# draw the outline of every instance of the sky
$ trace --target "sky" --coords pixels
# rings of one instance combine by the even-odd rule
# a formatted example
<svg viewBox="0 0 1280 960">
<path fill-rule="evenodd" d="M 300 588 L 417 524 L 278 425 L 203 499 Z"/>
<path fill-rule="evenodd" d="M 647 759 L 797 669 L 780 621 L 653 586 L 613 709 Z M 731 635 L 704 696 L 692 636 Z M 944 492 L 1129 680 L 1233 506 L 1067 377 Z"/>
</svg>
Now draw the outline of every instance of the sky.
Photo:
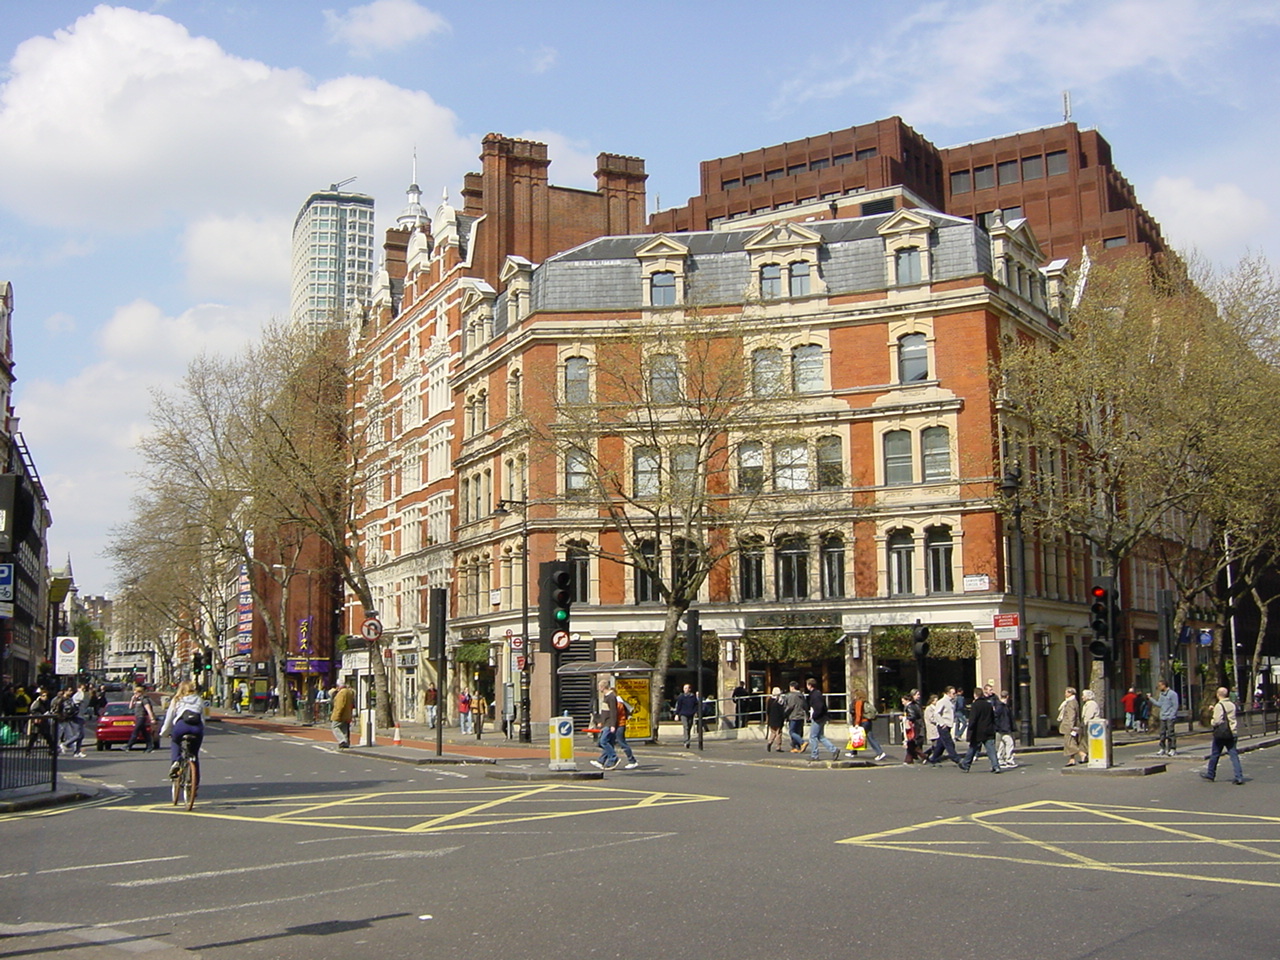
<svg viewBox="0 0 1280 960">
<path fill-rule="evenodd" d="M 126 526 L 154 393 L 173 389 L 199 352 L 238 352 L 270 320 L 287 314 L 291 223 L 309 193 L 346 179 L 376 200 L 379 235 L 403 207 L 414 163 L 429 211 L 446 191 L 456 203 L 464 172 L 477 170 L 480 139 L 490 131 L 548 143 L 552 183 L 594 189 L 594 157 L 602 151 L 645 158 L 650 208 L 679 206 L 698 191 L 698 162 L 897 115 L 940 147 L 1059 123 L 1068 89 L 1076 123 L 1099 129 L 1113 147 L 1113 159 L 1172 244 L 1227 267 L 1247 253 L 1280 259 L 1280 70 L 1280 5 L 1270 0 L 843 0 L 835 2 L 524 0 L 385 0 L 353 5 L 327 0 L 126 0 L 97 4 L 75 0 L 4 0 L 0 25 L 0 278 L 14 284 L 15 413 L 51 503 L 50 562 L 58 568 L 70 557 L 81 594 L 111 594 L 118 577 L 106 553 L 113 531 Z"/>
</svg>

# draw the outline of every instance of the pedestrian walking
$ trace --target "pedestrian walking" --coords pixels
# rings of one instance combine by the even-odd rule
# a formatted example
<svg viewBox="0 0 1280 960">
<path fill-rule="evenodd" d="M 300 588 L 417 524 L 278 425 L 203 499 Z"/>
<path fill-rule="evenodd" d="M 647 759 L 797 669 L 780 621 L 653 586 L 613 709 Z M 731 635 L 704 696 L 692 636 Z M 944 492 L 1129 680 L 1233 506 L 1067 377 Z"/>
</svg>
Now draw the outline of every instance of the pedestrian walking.
<svg viewBox="0 0 1280 960">
<path fill-rule="evenodd" d="M 771 695 L 766 705 L 766 719 L 768 730 L 768 736 L 766 742 L 766 751 L 769 752 L 775 749 L 781 752 L 782 748 L 782 729 L 786 721 L 787 706 L 780 687 L 772 687 Z"/>
<path fill-rule="evenodd" d="M 967 739 L 967 731 L 969 719 L 968 706 L 963 690 L 956 690 L 953 699 L 954 719 L 951 733 L 953 740 Z"/>
<path fill-rule="evenodd" d="M 855 690 L 853 708 L 853 723 L 863 728 L 867 749 L 872 751 L 875 761 L 883 760 L 887 755 L 873 734 L 872 729 L 872 724 L 878 713 L 874 703 L 866 698 L 866 690 Z"/>
<path fill-rule="evenodd" d="M 429 728 L 434 729 L 437 722 L 439 693 L 437 688 L 433 683 L 427 687 L 424 697 Z"/>
<path fill-rule="evenodd" d="M 1125 728 L 1131 733 L 1137 733 L 1137 709 L 1139 696 L 1134 687 L 1129 687 L 1127 691 L 1121 698 L 1121 706 L 1125 714 Z"/>
<path fill-rule="evenodd" d="M 968 772 L 979 751 L 986 750 L 991 766 L 991 772 L 997 774 L 1001 772 L 997 751 L 996 741 L 997 735 L 994 708 L 990 699 L 982 689 L 976 689 L 972 703 L 969 710 L 968 747 L 965 758 L 960 762 L 960 767 L 963 771 Z"/>
<path fill-rule="evenodd" d="M 1009 769 L 1017 766 L 1014 755 L 1015 749 L 1013 713 L 1009 691 L 1003 689 L 993 704 L 997 734 L 997 753 L 1001 769 Z"/>
<path fill-rule="evenodd" d="M 1162 680 L 1157 682 L 1157 693 L 1155 697 L 1148 696 L 1158 714 L 1159 733 L 1160 739 L 1157 755 L 1170 756 L 1177 756 L 1177 743 L 1176 722 L 1180 703 L 1178 693 Z"/>
<path fill-rule="evenodd" d="M 603 770 L 610 770 L 617 766 L 618 760 L 614 745 L 618 726 L 618 715 L 617 698 L 609 681 L 603 681 L 600 685 L 601 698 L 598 725 L 600 729 L 598 744 L 601 752 L 599 757 L 590 761 L 593 766 Z"/>
<path fill-rule="evenodd" d="M 805 747 L 804 726 L 808 713 L 808 706 L 806 698 L 801 692 L 799 681 L 789 681 L 789 687 L 784 699 L 786 710 L 786 718 L 792 753 L 801 753 Z"/>
<path fill-rule="evenodd" d="M 903 718 L 903 732 L 905 749 L 904 764 L 913 764 L 918 760 L 923 761 L 922 747 L 925 736 L 924 712 L 920 702 L 920 690 L 912 689 L 908 695 L 902 698 Z"/>
<path fill-rule="evenodd" d="M 355 708 L 355 691 L 349 686 L 340 680 L 332 698 L 329 718 L 332 726 L 332 730 L 339 749 L 346 749 L 350 747 L 350 730 Z"/>
<path fill-rule="evenodd" d="M 140 739 L 144 741 L 144 753 L 148 753 L 155 749 L 153 735 L 154 707 L 150 698 L 142 684 L 135 684 L 134 691 L 129 703 L 130 708 L 134 717 L 134 727 L 126 744 L 126 753 Z"/>
<path fill-rule="evenodd" d="M 1219 687 L 1216 692 L 1217 700 L 1211 715 L 1212 733 L 1211 753 L 1206 770 L 1199 775 L 1209 781 L 1215 780 L 1217 767 L 1222 751 L 1226 750 L 1231 760 L 1233 769 L 1233 782 L 1237 785 L 1243 785 L 1244 777 L 1237 748 L 1238 730 L 1238 707 L 1229 697 L 1229 690 L 1224 687 Z"/>
<path fill-rule="evenodd" d="M 615 733 L 615 756 L 617 751 L 621 751 L 626 757 L 625 769 L 634 769 L 640 765 L 626 738 L 626 729 L 630 717 L 634 712 L 634 706 L 618 693 L 615 687 L 611 685 L 610 689 L 616 699 L 618 721 Z"/>
<path fill-rule="evenodd" d="M 825 728 L 829 715 L 829 709 L 824 695 L 815 678 L 809 677 L 806 682 L 810 726 L 809 733 L 809 748 L 811 761 L 819 760 L 819 747 L 831 750 L 831 760 L 839 760 L 840 752 L 825 735 Z"/>
<path fill-rule="evenodd" d="M 474 732 L 477 739 L 482 739 L 483 726 L 488 716 L 489 704 L 482 692 L 477 691 L 477 695 L 473 698 L 471 712 Z"/>
<path fill-rule="evenodd" d="M 937 739 L 926 761 L 928 765 L 937 766 L 944 755 L 959 766 L 961 759 L 957 753 L 952 734 L 955 723 L 955 706 L 956 688 L 949 685 L 934 705 L 934 722 L 937 728 Z"/>
<path fill-rule="evenodd" d="M 1064 698 L 1059 707 L 1057 717 L 1058 730 L 1063 737 L 1063 750 L 1067 760 L 1066 766 L 1073 766 L 1088 759 L 1080 743 L 1080 727 L 1081 721 L 1080 704 L 1077 698 L 1077 690 L 1073 687 L 1066 687 L 1064 693 Z"/>
<path fill-rule="evenodd" d="M 28 737 L 25 752 L 31 755 L 36 739 L 43 739 L 47 744 L 51 753 L 57 752 L 58 747 L 52 725 L 53 721 L 50 715 L 51 699 L 48 690 L 43 686 L 37 686 L 35 698 L 29 703 L 27 713 L 30 718 L 28 725 Z"/>
<path fill-rule="evenodd" d="M 691 734 L 695 720 L 699 725 L 698 730 L 701 731 L 700 704 L 691 684 L 685 683 L 681 693 L 675 701 L 674 710 L 675 715 L 681 720 L 683 726 L 684 748 L 689 749 L 691 741 Z"/>
</svg>

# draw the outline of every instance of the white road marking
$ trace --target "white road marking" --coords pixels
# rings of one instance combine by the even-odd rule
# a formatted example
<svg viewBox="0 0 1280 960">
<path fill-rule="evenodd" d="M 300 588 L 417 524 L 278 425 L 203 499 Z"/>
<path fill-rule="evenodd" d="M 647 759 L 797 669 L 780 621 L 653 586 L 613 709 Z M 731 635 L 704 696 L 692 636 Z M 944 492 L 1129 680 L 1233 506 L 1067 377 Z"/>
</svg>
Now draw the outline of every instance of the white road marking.
<svg viewBox="0 0 1280 960">
<path fill-rule="evenodd" d="M 240 875 L 307 865 L 313 865 L 332 862 L 332 856 L 315 859 L 282 863 L 271 863 L 158 877 L 139 878 L 110 884 L 115 887 L 131 888 Z M 432 851 L 404 851 L 388 850 L 365 853 L 361 852 L 347 855 L 347 857 L 365 860 L 380 860 L 442 856 L 463 848 L 455 846 Z"/>
<path fill-rule="evenodd" d="M 186 859 L 191 855 L 177 855 L 171 856 L 93 864 L 81 864 L 68 867 L 29 871 L 23 871 L 5 874 L 0 874 L 0 879 L 8 879 L 16 877 L 29 877 L 68 872 L 135 865 Z"/>
<path fill-rule="evenodd" d="M 399 882 L 391 879 L 386 879 L 330 890 L 318 891 L 292 896 L 266 900 L 252 900 L 242 904 L 224 905 L 112 921 L 117 926 L 177 919 L 204 914 L 224 913 L 234 908 L 243 909 L 251 907 L 259 907 L 322 897 L 336 896 L 342 897 L 351 891 Z"/>
</svg>

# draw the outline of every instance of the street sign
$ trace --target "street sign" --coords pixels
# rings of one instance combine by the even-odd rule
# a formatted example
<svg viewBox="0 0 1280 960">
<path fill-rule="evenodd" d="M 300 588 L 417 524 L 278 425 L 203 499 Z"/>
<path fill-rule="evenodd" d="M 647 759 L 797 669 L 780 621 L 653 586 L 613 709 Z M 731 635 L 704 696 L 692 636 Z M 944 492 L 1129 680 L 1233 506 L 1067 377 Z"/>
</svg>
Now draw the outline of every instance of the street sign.
<svg viewBox="0 0 1280 960">
<path fill-rule="evenodd" d="M 13 602 L 15 598 L 14 595 L 14 563 L 0 563 L 0 602 Z"/>
<path fill-rule="evenodd" d="M 553 647 L 558 650 L 565 650 L 569 648 L 570 644 L 570 634 L 566 631 L 557 631 L 552 635 L 551 642 Z"/>
<path fill-rule="evenodd" d="M 510 636 L 510 643 L 513 650 L 522 650 L 524 647 L 524 642 L 523 637 L 517 636 Z"/>
<path fill-rule="evenodd" d="M 79 672 L 79 638 L 75 636 L 58 636 L 56 642 L 55 673 L 60 676 L 73 676 Z"/>
<path fill-rule="evenodd" d="M 993 618 L 996 640 L 1017 641 L 1019 632 L 1019 614 L 996 614 Z"/>
<path fill-rule="evenodd" d="M 527 658 L 522 654 L 516 656 L 515 660 L 517 670 L 525 670 L 527 663 Z"/>
<path fill-rule="evenodd" d="M 383 630 L 381 622 L 375 618 L 369 618 L 364 621 L 361 627 L 361 635 L 367 640 L 376 640 L 381 637 Z"/>
</svg>

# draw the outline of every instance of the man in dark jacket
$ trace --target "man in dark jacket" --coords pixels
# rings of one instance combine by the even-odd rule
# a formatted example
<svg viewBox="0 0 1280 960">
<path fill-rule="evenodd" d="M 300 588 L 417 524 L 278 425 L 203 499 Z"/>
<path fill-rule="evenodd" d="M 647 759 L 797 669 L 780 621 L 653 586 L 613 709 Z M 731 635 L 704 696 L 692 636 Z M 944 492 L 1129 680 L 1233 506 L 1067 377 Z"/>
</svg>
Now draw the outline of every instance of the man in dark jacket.
<svg viewBox="0 0 1280 960">
<path fill-rule="evenodd" d="M 991 700 L 987 697 L 982 689 L 978 688 L 974 692 L 974 699 L 969 709 L 968 750 L 960 765 L 961 770 L 967 772 L 980 749 L 986 749 L 991 765 L 991 773 L 1001 773 L 996 747 L 996 728 L 994 711 Z"/>
<path fill-rule="evenodd" d="M 701 723 L 699 715 L 700 704 L 691 684 L 685 684 L 682 692 L 676 699 L 674 707 L 674 714 L 682 721 L 684 737 L 684 748 L 689 749 L 694 721 Z"/>
<path fill-rule="evenodd" d="M 825 697 L 815 678 L 809 677 L 806 681 L 810 726 L 809 735 L 809 745 L 810 759 L 814 761 L 819 760 L 819 748 L 821 747 L 831 751 L 831 760 L 839 760 L 840 752 L 824 734 L 829 712 Z"/>
</svg>

